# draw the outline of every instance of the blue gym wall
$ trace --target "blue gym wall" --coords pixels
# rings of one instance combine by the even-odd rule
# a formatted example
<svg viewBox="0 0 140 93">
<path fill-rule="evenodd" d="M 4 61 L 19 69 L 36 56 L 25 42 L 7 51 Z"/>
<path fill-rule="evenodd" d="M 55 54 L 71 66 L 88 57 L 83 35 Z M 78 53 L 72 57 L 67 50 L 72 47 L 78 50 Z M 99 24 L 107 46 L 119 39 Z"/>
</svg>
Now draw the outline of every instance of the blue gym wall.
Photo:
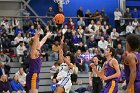
<svg viewBox="0 0 140 93">
<path fill-rule="evenodd" d="M 105 13 L 109 16 L 110 23 L 112 24 L 114 23 L 113 19 L 114 21 L 114 17 L 113 13 L 114 11 L 118 6 L 118 0 L 70 0 L 70 3 L 68 5 L 64 5 L 63 8 L 64 13 L 66 17 L 75 16 L 76 16 L 76 12 L 79 8 L 81 5 L 83 8 L 84 14 L 86 10 L 89 9 L 90 9 L 92 13 L 96 10 L 99 9 L 97 10 L 101 10 L 103 8 L 105 9 Z M 46 15 L 47 10 L 48 12 L 48 7 L 51 6 L 53 6 L 55 11 L 56 12 L 58 8 L 56 7 L 58 7 L 57 4 L 54 3 L 53 0 L 31 0 L 29 4 L 30 4 L 33 9 L 38 13 L 38 15 L 42 16 Z"/>
<path fill-rule="evenodd" d="M 81 5 L 83 8 L 84 14 L 88 8 L 89 9 L 90 9 L 92 13 L 96 10 L 102 10 L 100 9 L 104 8 L 105 12 L 109 17 L 109 19 L 112 25 L 114 23 L 113 19 L 114 21 L 114 14 L 113 14 L 115 9 L 118 7 L 118 0 L 70 0 L 70 3 L 68 5 L 64 5 L 64 12 L 65 16 L 76 16 L 76 12 L 79 8 Z"/>
<path fill-rule="evenodd" d="M 58 5 L 57 4 L 52 1 L 54 0 L 31 0 L 29 4 L 35 11 L 39 16 L 46 16 L 46 12 L 47 13 L 49 7 L 52 6 L 55 13 L 56 12 L 58 11 Z M 32 12 L 31 15 L 33 15 Z"/>
</svg>

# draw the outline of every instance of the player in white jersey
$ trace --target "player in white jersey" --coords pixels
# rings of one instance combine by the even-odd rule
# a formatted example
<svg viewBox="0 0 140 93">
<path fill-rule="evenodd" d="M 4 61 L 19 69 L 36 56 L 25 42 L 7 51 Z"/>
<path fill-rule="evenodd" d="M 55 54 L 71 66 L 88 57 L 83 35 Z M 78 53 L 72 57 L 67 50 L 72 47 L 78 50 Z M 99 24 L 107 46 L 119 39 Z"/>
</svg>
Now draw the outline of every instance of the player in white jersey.
<svg viewBox="0 0 140 93">
<path fill-rule="evenodd" d="M 71 75 L 73 72 L 73 67 L 74 67 L 72 63 L 71 62 L 71 54 L 69 51 L 65 56 L 64 58 L 63 53 L 62 47 L 63 45 L 64 35 L 61 41 L 61 43 L 59 49 L 59 63 L 61 64 L 59 70 L 59 72 L 56 79 L 58 80 L 57 86 L 58 85 L 56 90 L 55 93 L 69 93 L 70 90 L 72 85 L 71 80 Z"/>
</svg>

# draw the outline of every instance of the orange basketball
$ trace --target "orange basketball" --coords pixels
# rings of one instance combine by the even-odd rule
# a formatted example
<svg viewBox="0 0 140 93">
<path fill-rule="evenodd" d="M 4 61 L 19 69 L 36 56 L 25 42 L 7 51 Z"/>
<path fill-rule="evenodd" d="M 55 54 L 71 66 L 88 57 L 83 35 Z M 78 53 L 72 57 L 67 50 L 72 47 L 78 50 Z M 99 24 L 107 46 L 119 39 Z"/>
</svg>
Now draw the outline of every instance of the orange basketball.
<svg viewBox="0 0 140 93">
<path fill-rule="evenodd" d="M 56 24 L 62 24 L 64 22 L 65 18 L 63 14 L 56 14 L 56 16 L 54 17 Z"/>
</svg>

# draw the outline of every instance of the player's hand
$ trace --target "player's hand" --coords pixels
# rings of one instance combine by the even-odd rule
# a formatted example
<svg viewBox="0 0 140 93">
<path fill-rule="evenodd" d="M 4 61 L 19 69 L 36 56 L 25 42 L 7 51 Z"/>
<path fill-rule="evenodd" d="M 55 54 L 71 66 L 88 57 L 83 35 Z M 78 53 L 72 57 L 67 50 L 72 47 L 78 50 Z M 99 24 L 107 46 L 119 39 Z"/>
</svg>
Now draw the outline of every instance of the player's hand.
<svg viewBox="0 0 140 93">
<path fill-rule="evenodd" d="M 52 32 L 47 32 L 46 36 L 47 35 L 49 37 L 53 35 Z"/>
<path fill-rule="evenodd" d="M 102 77 L 101 75 L 101 79 L 104 80 L 108 80 L 108 76 L 107 78 L 104 74 Z"/>
<path fill-rule="evenodd" d="M 127 88 L 125 92 L 126 93 L 131 93 L 131 89 L 129 89 Z"/>
<path fill-rule="evenodd" d="M 94 63 L 91 63 L 90 66 L 92 68 L 96 67 L 95 66 Z"/>
</svg>

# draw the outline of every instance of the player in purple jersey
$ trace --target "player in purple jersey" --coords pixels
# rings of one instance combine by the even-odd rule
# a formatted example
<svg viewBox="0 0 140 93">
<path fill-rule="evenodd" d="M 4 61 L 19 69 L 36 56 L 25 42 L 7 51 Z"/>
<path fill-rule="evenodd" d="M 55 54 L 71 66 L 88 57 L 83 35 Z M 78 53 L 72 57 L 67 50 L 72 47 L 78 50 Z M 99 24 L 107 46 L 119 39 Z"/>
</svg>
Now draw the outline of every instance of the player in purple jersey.
<svg viewBox="0 0 140 93">
<path fill-rule="evenodd" d="M 120 71 L 119 67 L 118 62 L 114 57 L 115 53 L 115 49 L 110 47 L 109 48 L 108 47 L 106 52 L 105 50 L 105 55 L 107 59 L 107 60 L 104 64 L 101 71 L 97 71 L 97 70 L 93 63 L 90 65 L 94 72 L 102 79 L 106 82 L 106 84 L 103 89 L 102 89 L 100 93 L 117 93 L 118 89 L 118 77 L 120 77 Z"/>
<path fill-rule="evenodd" d="M 44 38 L 40 41 L 39 40 L 40 36 L 40 32 L 36 32 L 34 37 L 32 39 L 33 41 L 30 54 L 29 63 L 29 71 L 26 77 L 27 90 L 29 90 L 26 92 L 31 93 L 38 93 L 39 83 L 39 75 L 42 63 L 41 55 L 41 51 L 40 50 L 43 44 L 46 42 L 47 38 L 51 36 L 53 34 L 50 32 L 48 32 Z"/>
<path fill-rule="evenodd" d="M 124 70 L 126 82 L 127 88 L 125 92 L 126 93 L 140 93 L 140 54 L 137 52 L 136 51 L 139 47 L 140 49 L 140 38 L 134 34 L 130 34 L 127 38 L 126 43 L 126 51 L 128 52 L 126 57 L 125 59 Z"/>
</svg>

